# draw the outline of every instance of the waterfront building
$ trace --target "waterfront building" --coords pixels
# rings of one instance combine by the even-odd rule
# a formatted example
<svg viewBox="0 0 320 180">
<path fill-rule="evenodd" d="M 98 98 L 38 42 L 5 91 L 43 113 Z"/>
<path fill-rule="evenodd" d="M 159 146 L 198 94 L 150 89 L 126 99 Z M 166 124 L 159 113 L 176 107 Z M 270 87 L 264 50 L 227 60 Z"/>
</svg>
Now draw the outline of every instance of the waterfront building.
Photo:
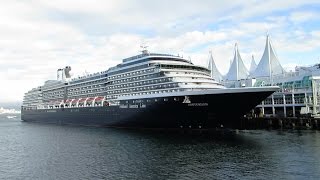
<svg viewBox="0 0 320 180">
<path fill-rule="evenodd" d="M 294 71 L 287 72 L 283 69 L 272 45 L 269 34 L 267 35 L 265 48 L 261 59 L 256 68 L 254 68 L 255 62 L 253 58 L 252 60 L 250 70 L 250 75 L 248 72 L 242 61 L 242 60 L 236 44 L 235 49 L 234 58 L 226 77 L 221 83 L 230 88 L 247 87 L 256 87 L 276 85 L 280 87 L 280 90 L 274 93 L 266 99 L 259 105 L 255 109 L 256 116 L 267 116 L 290 117 L 297 117 L 303 115 L 319 116 L 318 115 L 320 111 L 318 102 L 320 101 L 319 95 L 320 93 L 320 64 L 316 64 L 311 66 L 304 66 L 296 67 Z"/>
<path fill-rule="evenodd" d="M 252 54 L 252 58 L 249 70 L 249 73 L 252 74 L 254 73 L 257 67 L 257 65 L 254 59 L 254 57 Z"/>
<path fill-rule="evenodd" d="M 230 68 L 224 79 L 226 81 L 237 81 L 241 79 L 245 79 L 248 78 L 249 74 L 249 72 L 245 66 L 242 60 L 241 56 L 239 52 L 237 42 L 235 45 L 234 53 L 234 57 L 231 64 Z"/>
<path fill-rule="evenodd" d="M 209 54 L 208 69 L 210 69 L 210 74 L 211 78 L 217 81 L 217 82 L 221 82 L 223 79 L 223 78 L 222 74 L 221 74 L 216 66 L 216 65 L 213 58 L 212 52 L 210 50 Z"/>
</svg>

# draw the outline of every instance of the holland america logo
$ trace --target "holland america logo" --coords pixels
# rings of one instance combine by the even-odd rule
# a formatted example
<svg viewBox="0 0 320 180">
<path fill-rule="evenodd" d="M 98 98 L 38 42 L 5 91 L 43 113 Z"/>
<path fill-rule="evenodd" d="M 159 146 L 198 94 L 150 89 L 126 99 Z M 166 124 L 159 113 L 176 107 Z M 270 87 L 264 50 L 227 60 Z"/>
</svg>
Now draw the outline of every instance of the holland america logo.
<svg viewBox="0 0 320 180">
<path fill-rule="evenodd" d="M 189 96 L 185 96 L 183 102 L 181 103 L 191 103 Z"/>
</svg>

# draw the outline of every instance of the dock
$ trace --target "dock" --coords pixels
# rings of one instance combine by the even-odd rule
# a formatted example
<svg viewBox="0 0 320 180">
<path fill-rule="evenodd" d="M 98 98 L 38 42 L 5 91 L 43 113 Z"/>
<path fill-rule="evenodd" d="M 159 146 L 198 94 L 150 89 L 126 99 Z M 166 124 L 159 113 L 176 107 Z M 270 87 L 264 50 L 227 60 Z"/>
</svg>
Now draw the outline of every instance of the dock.
<svg viewBox="0 0 320 180">
<path fill-rule="evenodd" d="M 235 128 L 240 129 L 301 129 L 301 130 L 305 129 L 320 130 L 320 120 L 319 118 L 309 117 L 288 117 L 284 118 L 276 117 L 257 117 L 253 118 L 252 117 L 248 118 L 241 118 L 239 123 L 235 124 Z"/>
</svg>

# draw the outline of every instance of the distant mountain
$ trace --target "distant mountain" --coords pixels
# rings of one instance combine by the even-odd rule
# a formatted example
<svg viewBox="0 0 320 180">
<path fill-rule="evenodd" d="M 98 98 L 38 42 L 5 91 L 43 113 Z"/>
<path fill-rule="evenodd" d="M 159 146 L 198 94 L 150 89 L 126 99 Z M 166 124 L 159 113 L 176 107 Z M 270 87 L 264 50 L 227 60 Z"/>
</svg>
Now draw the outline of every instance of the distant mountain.
<svg viewBox="0 0 320 180">
<path fill-rule="evenodd" d="M 17 114 L 15 113 L 20 113 L 22 112 L 15 109 L 6 109 L 2 107 L 0 107 L 0 114 L 13 114 L 11 113 Z"/>
<path fill-rule="evenodd" d="M 20 110 L 21 106 L 21 102 L 0 102 L 0 107 L 3 107 L 5 109 L 11 109 Z"/>
</svg>

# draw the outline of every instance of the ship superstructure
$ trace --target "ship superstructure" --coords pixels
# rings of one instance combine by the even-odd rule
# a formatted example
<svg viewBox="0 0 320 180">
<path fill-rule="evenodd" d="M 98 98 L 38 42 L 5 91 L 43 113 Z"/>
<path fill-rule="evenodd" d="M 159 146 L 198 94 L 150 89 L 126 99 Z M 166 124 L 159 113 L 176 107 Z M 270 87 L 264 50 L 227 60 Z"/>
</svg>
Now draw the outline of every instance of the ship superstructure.
<svg viewBox="0 0 320 180">
<path fill-rule="evenodd" d="M 221 84 L 213 80 L 210 76 L 210 71 L 206 68 L 195 65 L 189 61 L 177 56 L 144 52 L 143 54 L 124 59 L 122 63 L 105 71 L 88 75 L 73 79 L 68 83 L 65 79 L 51 80 L 46 81 L 44 85 L 33 89 L 25 94 L 23 105 L 24 108 L 37 108 L 35 109 L 57 108 L 63 106 L 70 107 L 102 105 L 99 101 L 108 100 L 108 102 L 117 104 L 117 97 L 127 97 L 141 95 L 165 93 L 184 91 L 224 88 Z"/>
</svg>

